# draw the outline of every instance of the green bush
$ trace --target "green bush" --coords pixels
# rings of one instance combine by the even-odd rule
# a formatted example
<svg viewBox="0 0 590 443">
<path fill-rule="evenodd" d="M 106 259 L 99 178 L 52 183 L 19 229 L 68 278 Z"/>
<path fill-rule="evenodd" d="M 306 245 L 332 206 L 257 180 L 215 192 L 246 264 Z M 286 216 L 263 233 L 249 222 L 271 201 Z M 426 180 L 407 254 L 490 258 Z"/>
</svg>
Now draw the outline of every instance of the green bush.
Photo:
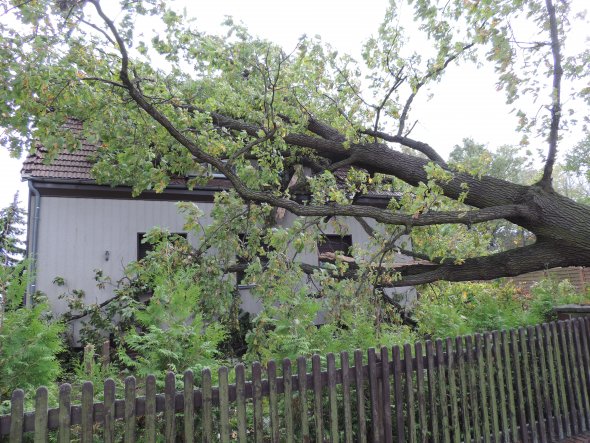
<svg viewBox="0 0 590 443">
<path fill-rule="evenodd" d="M 22 303 L 26 284 L 26 276 L 24 271 L 27 263 L 22 263 L 14 267 L 3 267 L 0 273 L 5 296 L 4 311 L 0 324 L 0 400 L 7 400 L 14 389 L 19 388 L 27 390 L 32 390 L 42 385 L 50 386 L 54 382 L 60 373 L 60 367 L 57 356 L 63 349 L 62 335 L 64 328 L 60 322 L 53 321 L 47 316 L 48 305 L 41 300 L 37 300 L 33 307 L 23 307 Z"/>
<path fill-rule="evenodd" d="M 588 303 L 590 300 L 590 290 L 585 294 L 577 293 L 575 288 L 568 280 L 558 281 L 551 279 L 547 279 L 535 284 L 531 289 L 532 297 L 529 310 L 534 319 L 538 322 L 548 321 L 556 319 L 553 309 L 556 306 L 568 304 L 575 304 Z"/>
<path fill-rule="evenodd" d="M 528 325 L 537 324 L 554 319 L 553 309 L 556 305 L 588 302 L 588 295 L 577 294 L 574 287 L 567 281 L 558 282 L 548 279 L 540 282 L 533 286 L 529 295 L 511 284 L 499 281 L 489 282 L 476 282 L 456 283 L 440 282 L 423 289 L 415 314 L 418 324 L 418 331 L 423 335 L 438 338 L 469 334 L 486 331 L 508 329 Z"/>
</svg>

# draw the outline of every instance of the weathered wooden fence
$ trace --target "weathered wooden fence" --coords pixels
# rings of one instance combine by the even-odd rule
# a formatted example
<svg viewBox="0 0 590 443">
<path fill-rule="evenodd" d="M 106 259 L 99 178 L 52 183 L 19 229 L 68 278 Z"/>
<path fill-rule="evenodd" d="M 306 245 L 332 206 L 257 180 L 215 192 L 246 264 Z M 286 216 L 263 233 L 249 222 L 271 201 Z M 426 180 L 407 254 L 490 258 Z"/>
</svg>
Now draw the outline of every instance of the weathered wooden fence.
<svg viewBox="0 0 590 443">
<path fill-rule="evenodd" d="M 283 361 L 278 376 L 276 363 L 270 362 L 265 369 L 265 380 L 262 365 L 254 363 L 246 376 L 246 368 L 240 364 L 231 372 L 223 366 L 216 375 L 218 386 L 212 387 L 212 373 L 205 369 L 196 384 L 193 372 L 184 373 L 184 391 L 177 391 L 175 374 L 166 375 L 163 394 L 156 394 L 156 377 L 149 376 L 139 389 L 133 376 L 125 379 L 124 399 L 115 399 L 115 381 L 105 380 L 100 402 L 95 401 L 96 393 L 91 383 L 83 384 L 80 405 L 71 405 L 71 387 L 66 384 L 59 388 L 59 408 L 48 409 L 47 388 L 37 390 L 35 411 L 23 413 L 23 392 L 17 389 L 12 396 L 12 414 L 0 417 L 0 438 L 16 443 L 28 439 L 44 443 L 50 436 L 59 442 L 80 441 L 154 441 L 289 442 L 299 441 L 360 442 L 549 442 L 590 430 L 589 388 L 590 384 L 590 319 L 576 319 L 532 327 L 416 344 L 368 351 L 366 357 L 358 350 L 351 356 L 344 352 L 337 359 L 331 353 L 324 359 L 313 355 L 310 363 L 304 358 Z"/>
</svg>

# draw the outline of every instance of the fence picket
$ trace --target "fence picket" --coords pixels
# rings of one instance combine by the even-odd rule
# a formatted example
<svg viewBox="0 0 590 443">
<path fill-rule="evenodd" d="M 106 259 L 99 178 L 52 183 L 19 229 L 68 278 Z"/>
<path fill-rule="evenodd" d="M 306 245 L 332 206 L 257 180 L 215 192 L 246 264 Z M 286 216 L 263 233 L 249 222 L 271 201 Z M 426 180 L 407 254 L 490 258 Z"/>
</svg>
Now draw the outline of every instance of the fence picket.
<svg viewBox="0 0 590 443">
<path fill-rule="evenodd" d="M 48 431 L 47 427 L 48 417 L 48 391 L 46 387 L 37 388 L 35 406 L 35 424 L 34 443 L 46 443 L 48 438 Z"/>
<path fill-rule="evenodd" d="M 350 381 L 350 372 L 349 357 L 348 352 L 344 351 L 340 353 L 340 357 L 342 376 L 342 395 L 344 418 L 345 443 L 352 443 L 353 439 L 353 432 L 352 421 L 351 404 Z"/>
<path fill-rule="evenodd" d="M 489 395 L 489 403 L 490 407 L 492 440 L 496 443 L 500 440 L 499 436 L 500 434 L 498 414 L 498 409 L 496 391 L 495 375 L 497 371 L 497 368 L 493 361 L 492 342 L 492 336 L 489 332 L 484 335 L 484 347 L 485 351 L 484 358 L 484 364 L 487 369 L 487 383 Z"/>
<path fill-rule="evenodd" d="M 463 342 L 463 337 L 456 337 L 455 342 L 455 347 L 457 368 L 459 383 L 459 388 L 461 411 L 461 424 L 463 428 L 463 440 L 469 442 L 471 441 L 471 433 L 469 411 L 469 399 L 467 387 L 467 379 L 465 367 L 465 352 Z"/>
<path fill-rule="evenodd" d="M 535 417 L 531 378 L 531 370 L 528 355 L 528 343 L 530 339 L 526 334 L 525 328 L 518 328 L 520 349 L 522 357 L 522 370 L 525 392 L 526 410 L 533 443 L 537 443 L 539 441 Z"/>
<path fill-rule="evenodd" d="M 235 367 L 236 385 L 236 406 L 238 433 L 238 441 L 241 443 L 245 443 L 247 440 L 247 425 L 246 404 L 245 381 L 245 369 L 244 365 L 240 363 Z"/>
<path fill-rule="evenodd" d="M 544 323 L 542 327 L 544 334 L 544 342 L 543 344 L 546 349 L 546 352 L 549 382 L 549 386 L 551 386 L 551 392 L 546 394 L 551 397 L 552 403 L 553 419 L 552 421 L 557 429 L 556 430 L 556 440 L 560 440 L 564 438 L 563 424 L 559 399 L 559 392 L 556 373 L 556 369 L 553 349 L 552 336 L 549 324 Z"/>
<path fill-rule="evenodd" d="M 579 358 L 575 343 L 575 328 L 576 320 L 571 321 L 566 323 L 568 339 L 568 353 L 570 358 L 570 362 L 572 370 L 572 374 L 574 385 L 574 390 L 579 431 L 581 433 L 585 432 L 587 429 L 584 411 L 584 397 L 581 390 L 581 374 L 584 370 L 578 365 Z"/>
<path fill-rule="evenodd" d="M 219 395 L 219 418 L 220 440 L 223 443 L 229 443 L 230 439 L 229 410 L 229 399 L 228 376 L 228 367 L 223 366 L 218 369 Z"/>
<path fill-rule="evenodd" d="M 576 351 L 579 357 L 580 373 L 580 380 L 582 384 L 582 392 L 584 400 L 584 411 L 586 412 L 585 417 L 587 424 L 587 428 L 590 428 L 590 401 L 589 394 L 590 385 L 588 382 L 588 378 L 590 375 L 590 365 L 588 361 L 588 351 L 585 330 L 584 318 L 578 318 L 576 324 Z"/>
<path fill-rule="evenodd" d="M 284 392 L 284 408 L 285 430 L 285 443 L 292 443 L 294 438 L 292 399 L 292 374 L 291 361 L 287 358 L 285 358 L 282 363 L 282 368 Z"/>
<path fill-rule="evenodd" d="M 367 443 L 366 417 L 365 419 L 364 385 L 363 362 L 363 356 L 362 351 L 356 350 L 354 354 L 355 366 L 355 377 L 357 421 L 358 427 L 357 440 L 361 443 Z"/>
<path fill-rule="evenodd" d="M 557 322 L 557 328 L 559 335 L 559 340 L 561 351 L 562 362 L 564 369 L 564 384 L 566 388 L 569 408 L 568 411 L 569 412 L 568 416 L 571 428 L 571 431 L 574 435 L 578 433 L 578 425 L 577 414 L 574 395 L 573 385 L 574 381 L 572 375 L 570 364 L 570 360 L 568 356 L 569 351 L 568 346 L 567 333 L 563 322 Z"/>
<path fill-rule="evenodd" d="M 253 391 L 252 395 L 253 399 L 254 417 L 254 438 L 256 443 L 261 443 L 264 441 L 263 428 L 263 414 L 262 395 L 261 366 L 259 362 L 254 362 L 252 365 L 252 383 Z"/>
<path fill-rule="evenodd" d="M 405 387 L 406 403 L 407 429 L 408 437 L 407 441 L 411 443 L 417 443 L 417 433 L 415 415 L 414 390 L 413 381 L 413 372 L 412 349 L 411 345 L 405 344 L 403 348 L 404 350 Z"/>
<path fill-rule="evenodd" d="M 156 377 L 153 375 L 148 375 L 146 379 L 145 394 L 145 439 L 146 443 L 156 443 Z M 112 412 L 114 415 L 114 382 L 112 394 L 113 395 Z M 114 435 L 112 440 L 114 442 Z M 114 425 L 114 419 L 112 424 Z M 113 428 L 113 434 L 114 432 L 114 427 Z"/>
<path fill-rule="evenodd" d="M 206 368 L 202 370 L 201 378 L 202 376 L 202 430 L 202 443 L 211 443 L 213 440 L 213 431 L 212 408 L 212 389 L 211 372 L 209 368 Z"/>
<path fill-rule="evenodd" d="M 82 388 L 81 407 L 82 405 L 81 426 L 81 443 L 92 443 L 93 439 L 93 395 L 93 383 L 88 381 L 83 383 Z"/>
<path fill-rule="evenodd" d="M 382 370 L 380 375 L 381 379 L 382 393 L 381 391 L 382 399 L 382 417 L 383 439 L 384 443 L 391 443 L 393 438 L 392 431 L 392 418 L 391 395 L 390 370 L 388 348 L 383 346 L 381 349 L 381 360 Z"/>
<path fill-rule="evenodd" d="M 175 402 L 176 393 L 175 384 L 175 376 L 173 372 L 167 372 L 165 377 L 164 398 L 165 408 L 164 413 L 165 435 L 165 441 L 168 443 L 172 443 L 176 441 Z"/>
<path fill-rule="evenodd" d="M 183 379 L 184 386 L 184 421 L 184 441 L 189 442 L 194 442 L 194 373 L 190 370 L 185 370 Z"/>
<path fill-rule="evenodd" d="M 279 443 L 279 429 L 278 406 L 277 381 L 276 365 L 274 360 L 268 361 L 267 372 L 269 387 L 269 410 L 271 430 L 271 441 L 274 443 Z"/>
<path fill-rule="evenodd" d="M 382 427 L 379 411 L 378 375 L 377 373 L 375 348 L 370 348 L 367 353 L 368 363 L 368 375 L 371 411 L 371 433 L 373 441 L 378 443 Z"/>
<path fill-rule="evenodd" d="M 432 341 L 428 340 L 425 343 L 427 363 L 428 386 L 429 409 L 431 424 L 430 429 L 433 443 L 438 443 L 440 439 L 438 423 L 437 404 L 439 398 L 437 394 L 436 385 L 435 362 L 434 347 Z"/>
<path fill-rule="evenodd" d="M 586 383 L 589 389 L 590 390 L 590 337 L 589 338 L 590 330 L 590 317 L 584 317 L 580 318 L 581 326 L 581 333 L 583 349 L 582 353 L 584 358 L 584 365 L 587 369 L 586 374 Z M 590 391 L 589 391 L 588 393 L 590 396 Z M 587 412 L 590 414 L 590 411 Z M 590 423 L 590 417 L 589 420 Z"/>
<path fill-rule="evenodd" d="M 314 395 L 314 416 L 316 443 L 324 443 L 323 428 L 323 419 L 322 396 L 321 366 L 320 356 L 315 353 L 312 357 L 312 379 Z"/>
<path fill-rule="evenodd" d="M 24 391 L 21 389 L 17 389 L 13 391 L 11 399 L 11 413 L 10 434 L 9 441 L 12 443 L 21 443 L 23 438 L 24 412 Z"/>
<path fill-rule="evenodd" d="M 135 443 L 136 419 L 136 410 L 135 406 L 136 394 L 136 378 L 131 376 L 125 379 L 125 414 L 124 439 L 125 443 Z"/>
<path fill-rule="evenodd" d="M 488 402 L 486 390 L 485 363 L 485 348 L 481 334 L 475 334 L 475 359 L 477 363 L 477 367 L 479 384 L 479 395 L 480 403 L 479 403 L 482 415 L 483 431 L 482 431 L 484 443 L 490 443 L 490 425 L 488 407 Z"/>
<path fill-rule="evenodd" d="M 401 354 L 399 345 L 392 348 L 393 373 L 394 389 L 394 399 L 396 418 L 396 433 L 398 442 L 405 442 L 404 421 L 404 411 L 403 396 L 402 377 Z"/>
<path fill-rule="evenodd" d="M 69 443 L 71 440 L 71 389 L 71 385 L 66 383 L 61 385 L 59 388 L 59 400 L 58 423 L 58 428 L 57 439 L 58 443 Z M 105 438 L 105 442 L 111 443 L 112 443 L 112 439 L 110 442 Z M 108 379 L 105 383 L 105 390 L 107 385 Z"/>
<path fill-rule="evenodd" d="M 477 383 L 478 377 L 477 364 L 477 360 L 474 355 L 473 337 L 468 335 L 465 339 L 465 347 L 467 359 L 467 365 L 469 380 L 469 405 L 470 403 L 473 422 L 473 436 L 475 442 L 481 442 L 481 428 L 480 426 L 478 385 Z"/>
<path fill-rule="evenodd" d="M 544 332 L 541 325 L 536 326 L 537 347 L 540 371 L 541 391 L 541 396 L 544 403 L 544 407 L 546 419 L 547 436 L 551 442 L 556 435 L 554 427 L 553 414 L 551 402 L 551 396 L 548 385 L 548 378 L 547 361 L 544 343 Z"/>
<path fill-rule="evenodd" d="M 416 342 L 414 346 L 416 366 L 416 392 L 418 407 L 418 419 L 420 430 L 420 437 L 419 439 L 420 443 L 427 443 L 428 439 L 427 417 L 426 406 L 425 388 L 424 369 L 424 356 L 421 342 Z"/>
<path fill-rule="evenodd" d="M 447 403 L 446 401 L 447 397 L 447 383 L 445 367 L 445 354 L 443 348 L 443 340 L 437 339 L 435 343 L 436 349 L 438 368 L 438 378 L 440 393 L 441 404 L 440 406 L 443 443 L 450 443 L 450 427 Z"/>
<path fill-rule="evenodd" d="M 500 421 L 502 440 L 506 443 L 510 443 L 508 424 L 508 417 L 506 403 L 506 386 L 504 374 L 505 374 L 504 370 L 505 362 L 502 355 L 502 343 L 500 337 L 500 333 L 497 331 L 493 331 L 492 336 L 493 354 L 496 370 L 497 382 L 497 388 L 499 397 L 500 415 Z"/>
<path fill-rule="evenodd" d="M 450 424 L 452 431 L 452 436 L 455 443 L 461 443 L 461 433 L 457 400 L 455 356 L 453 341 L 450 337 L 446 339 L 447 359 L 447 376 L 449 389 L 450 411 L 451 409 Z"/>
<path fill-rule="evenodd" d="M 336 383 L 336 378 L 335 357 L 333 353 L 329 353 L 327 356 L 327 365 L 328 387 L 329 413 L 330 443 L 335 443 L 339 441 L 338 418 L 337 400 Z"/>
<path fill-rule="evenodd" d="M 310 435 L 308 414 L 307 397 L 307 366 L 305 357 L 297 357 L 298 375 L 298 386 L 299 394 L 300 414 L 301 440 L 306 443 L 310 443 Z"/>
<path fill-rule="evenodd" d="M 565 433 L 565 436 L 571 436 L 571 423 L 569 411 L 569 407 L 567 401 L 567 396 L 565 384 L 566 382 L 564 372 L 563 361 L 561 354 L 559 332 L 557 328 L 557 323 L 551 323 L 551 334 L 553 343 L 553 347 L 555 355 L 555 363 L 557 370 L 557 379 L 559 388 L 562 416 L 562 420 Z"/>
<path fill-rule="evenodd" d="M 514 390 L 514 383 L 512 371 L 512 363 L 510 349 L 509 334 L 504 329 L 501 333 L 502 351 L 502 355 L 504 370 L 504 377 L 507 394 L 507 407 L 510 433 L 506 435 L 505 441 L 517 441 L 518 439 L 517 417 Z"/>
<path fill-rule="evenodd" d="M 546 434 L 546 430 L 544 418 L 543 398 L 541 393 L 539 373 L 539 366 L 538 362 L 536 341 L 538 340 L 535 328 L 531 326 L 527 327 L 528 347 L 530 354 L 530 365 L 532 376 L 532 383 L 534 395 L 534 402 L 536 406 L 536 414 L 537 428 L 539 433 L 538 437 L 542 443 L 547 443 Z M 534 426 L 532 422 L 530 426 Z"/>
</svg>

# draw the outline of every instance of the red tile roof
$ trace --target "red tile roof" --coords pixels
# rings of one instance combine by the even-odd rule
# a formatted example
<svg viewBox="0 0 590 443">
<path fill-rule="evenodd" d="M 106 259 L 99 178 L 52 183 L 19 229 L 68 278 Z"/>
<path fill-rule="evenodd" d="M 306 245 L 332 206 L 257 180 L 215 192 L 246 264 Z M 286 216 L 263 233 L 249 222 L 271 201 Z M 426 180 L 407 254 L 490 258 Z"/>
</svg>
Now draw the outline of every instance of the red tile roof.
<svg viewBox="0 0 590 443">
<path fill-rule="evenodd" d="M 74 151 L 62 150 L 51 162 L 47 157 L 48 152 L 47 148 L 40 144 L 37 145 L 34 152 L 28 155 L 23 164 L 21 175 L 25 178 L 53 179 L 62 181 L 89 182 L 94 182 L 91 172 L 98 146 L 88 143 L 82 136 L 83 124 L 81 120 L 71 118 L 62 127 L 71 131 L 81 142 L 80 148 Z M 222 178 L 214 178 L 204 187 L 211 188 L 221 188 L 226 189 L 231 187 L 229 180 Z M 399 193 L 388 191 L 381 191 L 369 190 L 365 197 L 386 198 L 398 197 Z M 334 173 L 338 182 L 342 185 L 346 179 L 348 167 L 337 169 Z M 186 185 L 186 179 L 179 177 L 173 177 L 169 182 L 174 185 Z"/>
<path fill-rule="evenodd" d="M 82 181 L 93 181 L 90 171 L 93 165 L 93 159 L 98 146 L 86 142 L 81 136 L 82 130 L 82 121 L 74 119 L 70 119 L 64 124 L 64 128 L 68 129 L 76 135 L 81 137 L 82 142 L 80 148 L 72 152 L 65 150 L 61 152 L 49 163 L 47 156 L 48 152 L 47 148 L 39 144 L 35 147 L 35 151 L 29 154 L 25 160 L 21 172 L 22 176 L 26 178 L 30 177 L 35 178 L 49 178 Z"/>
<path fill-rule="evenodd" d="M 71 117 L 62 127 L 69 130 L 81 141 L 80 147 L 74 151 L 63 150 L 51 161 L 47 158 L 48 152 L 47 148 L 40 144 L 37 145 L 34 152 L 28 155 L 23 164 L 21 175 L 25 178 L 53 179 L 63 181 L 87 182 L 92 183 L 94 179 L 91 173 L 98 147 L 87 142 L 82 136 L 83 122 Z M 228 179 L 214 178 L 204 187 L 226 189 L 230 187 Z M 172 177 L 169 183 L 173 185 L 186 185 L 186 179 L 181 177 Z"/>
</svg>

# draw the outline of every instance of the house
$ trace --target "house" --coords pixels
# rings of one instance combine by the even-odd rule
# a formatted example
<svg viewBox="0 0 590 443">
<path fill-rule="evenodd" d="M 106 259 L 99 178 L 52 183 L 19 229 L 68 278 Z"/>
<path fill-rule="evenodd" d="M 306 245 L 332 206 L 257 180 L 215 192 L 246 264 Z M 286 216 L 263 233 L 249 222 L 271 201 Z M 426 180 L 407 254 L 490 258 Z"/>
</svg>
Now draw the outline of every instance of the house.
<svg viewBox="0 0 590 443">
<path fill-rule="evenodd" d="M 142 235 L 155 226 L 166 228 L 171 232 L 184 234 L 192 245 L 196 245 L 196 237 L 183 229 L 184 219 L 177 211 L 176 203 L 180 201 L 195 202 L 205 214 L 201 222 L 207 223 L 215 194 L 231 187 L 229 181 L 222 176 L 215 177 L 204 186 L 189 190 L 183 179 L 174 180 L 162 193 L 147 191 L 133 198 L 131 188 L 123 186 L 112 187 L 97 184 L 90 175 L 97 147 L 82 140 L 81 148 L 74 152 L 62 151 L 49 165 L 44 160 L 48 151 L 41 145 L 25 159 L 22 171 L 22 178 L 28 181 L 29 188 L 28 255 L 36 258 L 34 277 L 27 294 L 39 291 L 45 293 L 55 314 L 62 314 L 68 310 L 66 302 L 58 297 L 66 290 L 82 290 L 87 304 L 99 304 L 113 297 L 113 289 L 106 288 L 98 290 L 94 270 L 99 269 L 114 282 L 122 277 L 125 265 L 140 258 L 145 253 L 141 241 Z M 327 231 L 327 241 L 319 246 L 318 253 L 303 255 L 302 261 L 316 265 L 336 251 L 343 250 L 354 244 L 368 242 L 368 235 L 356 220 L 349 219 L 349 235 L 341 237 Z M 240 286 L 244 311 L 253 312 L 259 309 L 257 301 L 250 297 L 246 287 Z M 415 290 L 411 288 L 388 289 L 388 294 L 408 301 L 415 299 Z M 71 119 L 66 125 L 67 129 L 81 136 L 82 122 Z M 392 195 L 369 195 L 363 198 L 380 200 L 386 205 Z M 295 217 L 287 212 L 279 223 L 289 224 Z M 53 284 L 57 277 L 65 283 L 65 287 Z M 400 260 L 410 260 L 401 255 Z"/>
</svg>

